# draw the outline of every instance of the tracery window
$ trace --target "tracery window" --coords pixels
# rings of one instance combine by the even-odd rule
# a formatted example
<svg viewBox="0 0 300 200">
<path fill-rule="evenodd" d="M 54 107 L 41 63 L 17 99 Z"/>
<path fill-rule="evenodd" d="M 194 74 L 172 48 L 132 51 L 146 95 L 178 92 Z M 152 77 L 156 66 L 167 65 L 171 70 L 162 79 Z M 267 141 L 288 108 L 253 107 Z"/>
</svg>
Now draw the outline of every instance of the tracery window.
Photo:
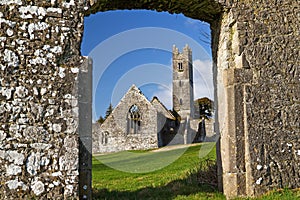
<svg viewBox="0 0 300 200">
<path fill-rule="evenodd" d="M 127 117 L 127 130 L 128 134 L 138 134 L 141 129 L 141 116 L 139 108 L 137 105 L 132 105 L 129 110 Z"/>
</svg>

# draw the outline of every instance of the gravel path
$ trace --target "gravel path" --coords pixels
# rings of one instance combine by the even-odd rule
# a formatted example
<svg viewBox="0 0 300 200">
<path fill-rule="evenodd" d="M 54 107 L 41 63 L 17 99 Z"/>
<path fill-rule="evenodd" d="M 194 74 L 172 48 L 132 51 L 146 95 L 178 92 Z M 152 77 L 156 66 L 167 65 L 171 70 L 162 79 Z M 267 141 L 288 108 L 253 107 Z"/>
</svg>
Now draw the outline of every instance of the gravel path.
<svg viewBox="0 0 300 200">
<path fill-rule="evenodd" d="M 164 147 L 152 150 L 152 152 L 155 152 L 168 151 L 176 149 L 185 148 L 192 146 L 196 146 L 201 144 L 199 143 L 193 143 L 195 144 L 190 144 L 174 145 L 166 146 Z"/>
</svg>

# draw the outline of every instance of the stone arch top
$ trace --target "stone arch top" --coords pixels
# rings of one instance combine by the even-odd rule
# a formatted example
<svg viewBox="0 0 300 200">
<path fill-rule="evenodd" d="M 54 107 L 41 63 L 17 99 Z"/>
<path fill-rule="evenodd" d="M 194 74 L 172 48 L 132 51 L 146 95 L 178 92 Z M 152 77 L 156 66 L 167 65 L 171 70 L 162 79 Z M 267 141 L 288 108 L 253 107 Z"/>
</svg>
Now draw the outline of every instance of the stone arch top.
<svg viewBox="0 0 300 200">
<path fill-rule="evenodd" d="M 172 1 L 166 0 L 159 0 L 155 1 L 147 0 L 137 0 L 133 1 L 119 0 L 114 1 L 94 0 L 90 0 L 89 3 L 90 8 L 85 12 L 85 16 L 96 13 L 100 11 L 116 10 L 133 9 L 143 9 L 161 11 L 167 11 L 171 13 L 182 13 L 188 17 L 201 20 L 208 22 L 212 22 L 212 21 L 216 20 L 222 11 L 222 7 L 217 1 L 213 0 L 201 0 L 199 3 L 199 0 L 189 0 L 191 1 L 181 0 Z"/>
</svg>

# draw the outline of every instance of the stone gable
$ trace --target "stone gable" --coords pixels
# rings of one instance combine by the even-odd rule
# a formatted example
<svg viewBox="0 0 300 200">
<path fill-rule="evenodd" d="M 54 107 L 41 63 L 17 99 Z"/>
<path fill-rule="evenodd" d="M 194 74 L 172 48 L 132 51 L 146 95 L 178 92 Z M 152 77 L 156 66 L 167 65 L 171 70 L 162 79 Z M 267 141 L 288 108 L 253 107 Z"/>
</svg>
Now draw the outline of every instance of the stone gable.
<svg viewBox="0 0 300 200">
<path fill-rule="evenodd" d="M 108 117 L 100 127 L 98 133 L 94 133 L 99 136 L 92 136 L 97 139 L 94 143 L 94 153 L 109 152 L 113 152 L 125 150 L 149 149 L 158 147 L 157 134 L 157 111 L 147 99 L 135 85 L 133 85 L 124 96 Z M 137 106 L 139 110 L 140 114 L 140 126 L 137 131 L 137 133 L 132 133 L 128 130 L 131 125 L 129 121 L 130 116 L 129 110 L 133 105 Z M 103 143 L 96 142 L 102 139 L 103 135 L 106 135 L 107 141 Z"/>
</svg>

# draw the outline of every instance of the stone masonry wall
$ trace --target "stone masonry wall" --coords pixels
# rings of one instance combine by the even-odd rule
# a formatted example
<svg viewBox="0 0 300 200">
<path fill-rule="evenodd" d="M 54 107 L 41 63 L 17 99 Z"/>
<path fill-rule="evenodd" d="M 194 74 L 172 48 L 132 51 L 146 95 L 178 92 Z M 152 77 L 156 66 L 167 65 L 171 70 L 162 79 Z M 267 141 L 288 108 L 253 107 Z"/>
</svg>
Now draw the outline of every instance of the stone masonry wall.
<svg viewBox="0 0 300 200">
<path fill-rule="evenodd" d="M 28 199 L 35 196 L 42 199 L 78 198 L 79 151 L 78 132 L 78 121 L 77 80 L 81 59 L 79 50 L 83 27 L 83 14 L 77 10 L 82 6 L 82 1 L 34 1 L 12 0 L 0 0 L 0 135 L 0 199 Z"/>
<path fill-rule="evenodd" d="M 219 29 L 219 42 L 217 52 L 216 76 L 218 101 L 218 119 L 221 138 L 221 153 L 223 172 L 223 183 L 224 193 L 228 196 L 258 195 L 272 189 L 287 187 L 292 188 L 300 187 L 300 156 L 299 149 L 300 133 L 299 108 L 300 104 L 299 97 L 300 92 L 299 57 L 299 18 L 300 10 L 298 1 L 280 1 L 243 1 L 230 3 L 223 2 L 227 9 L 221 17 L 221 25 L 216 25 Z"/>
<path fill-rule="evenodd" d="M 127 150 L 136 150 L 158 148 L 157 127 L 157 112 L 155 108 L 146 98 L 136 86 L 132 86 L 120 101 L 113 111 L 104 122 L 98 129 L 93 136 L 94 141 L 93 146 L 93 153 L 112 152 L 122 151 Z M 136 133 L 128 133 L 128 126 L 127 117 L 130 109 L 133 105 L 137 106 L 141 115 L 140 128 Z M 103 134 L 106 134 L 107 140 L 103 142 L 102 138 Z"/>
<path fill-rule="evenodd" d="M 244 32 L 246 36 L 241 36 L 241 41 L 245 42 L 247 34 L 247 43 L 242 43 L 245 47 L 245 55 L 249 63 L 249 67 L 253 73 L 252 83 L 250 87 L 245 87 L 245 114 L 247 117 L 249 148 L 249 160 L 253 178 L 253 194 L 259 194 L 275 188 L 284 188 L 282 187 L 295 188 L 300 187 L 300 122 L 299 118 L 300 106 L 300 57 L 298 40 L 300 40 L 300 25 L 299 21 L 300 13 L 299 1 L 269 1 L 262 4 L 259 2 L 251 3 L 239 12 L 248 12 L 250 15 L 242 17 L 244 22 L 251 17 L 249 21 L 238 26 L 238 29 L 242 30 L 247 26 L 250 30 Z"/>
</svg>

